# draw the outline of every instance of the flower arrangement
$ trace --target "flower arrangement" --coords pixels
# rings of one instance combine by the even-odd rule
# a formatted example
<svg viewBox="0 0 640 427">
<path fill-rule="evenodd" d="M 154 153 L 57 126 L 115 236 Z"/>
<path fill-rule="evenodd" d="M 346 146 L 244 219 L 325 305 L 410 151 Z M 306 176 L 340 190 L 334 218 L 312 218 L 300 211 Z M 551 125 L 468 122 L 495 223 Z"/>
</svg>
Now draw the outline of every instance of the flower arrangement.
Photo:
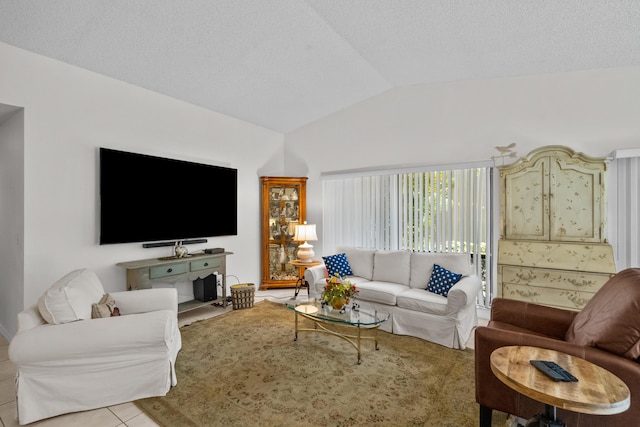
<svg viewBox="0 0 640 427">
<path fill-rule="evenodd" d="M 344 280 L 337 272 L 335 275 L 327 279 L 322 295 L 322 299 L 336 309 L 341 309 L 344 305 L 349 303 L 349 299 L 356 296 L 359 291 L 354 284 L 353 284 L 348 280 Z"/>
</svg>

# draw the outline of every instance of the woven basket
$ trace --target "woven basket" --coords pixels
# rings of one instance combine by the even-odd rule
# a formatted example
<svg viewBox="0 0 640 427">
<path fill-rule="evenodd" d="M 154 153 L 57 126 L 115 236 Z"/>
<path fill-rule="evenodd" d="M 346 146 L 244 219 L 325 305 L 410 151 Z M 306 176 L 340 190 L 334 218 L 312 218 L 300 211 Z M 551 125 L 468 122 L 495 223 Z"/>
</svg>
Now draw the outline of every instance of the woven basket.
<svg viewBox="0 0 640 427">
<path fill-rule="evenodd" d="M 239 284 L 230 286 L 233 308 L 234 310 L 239 309 L 250 308 L 254 306 L 254 301 L 255 287 L 253 283 L 246 283 L 244 284 Z"/>
</svg>

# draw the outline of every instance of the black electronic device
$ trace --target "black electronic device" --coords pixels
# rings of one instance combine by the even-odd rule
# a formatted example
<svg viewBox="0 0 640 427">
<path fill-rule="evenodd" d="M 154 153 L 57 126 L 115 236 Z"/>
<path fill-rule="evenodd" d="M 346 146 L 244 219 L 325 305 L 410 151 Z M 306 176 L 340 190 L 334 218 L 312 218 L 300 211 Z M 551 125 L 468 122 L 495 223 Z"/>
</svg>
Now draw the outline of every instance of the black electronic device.
<svg viewBox="0 0 640 427">
<path fill-rule="evenodd" d="M 204 250 L 205 254 L 213 254 L 224 253 L 224 248 L 209 248 Z"/>
<path fill-rule="evenodd" d="M 104 148 L 100 148 L 100 244 L 129 243 L 134 242 L 183 241 L 189 239 L 231 235 L 237 235 L 237 169 L 133 153 Z M 217 206 L 215 218 L 203 211 L 208 206 L 213 200 Z"/>
<path fill-rule="evenodd" d="M 573 382 L 577 382 L 578 379 L 555 362 L 551 361 L 537 360 L 530 360 L 531 364 L 553 380 L 554 381 Z"/>
<path fill-rule="evenodd" d="M 203 278 L 199 278 L 193 281 L 193 285 L 194 299 L 204 302 L 217 300 L 217 278 L 215 274 L 211 274 Z"/>
</svg>

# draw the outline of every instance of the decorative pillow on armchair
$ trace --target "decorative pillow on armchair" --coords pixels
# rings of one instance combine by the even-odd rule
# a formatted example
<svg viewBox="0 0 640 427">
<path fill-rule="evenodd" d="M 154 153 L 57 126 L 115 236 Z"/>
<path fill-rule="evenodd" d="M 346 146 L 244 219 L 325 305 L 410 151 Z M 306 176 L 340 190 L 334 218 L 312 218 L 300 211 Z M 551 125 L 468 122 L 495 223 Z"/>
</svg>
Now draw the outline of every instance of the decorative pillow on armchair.
<svg viewBox="0 0 640 427">
<path fill-rule="evenodd" d="M 620 355 L 633 360 L 640 360 L 640 268 L 629 268 L 618 273 L 609 280 L 590 300 L 576 316 L 566 334 L 566 341 L 580 345 L 594 347 Z"/>
<path fill-rule="evenodd" d="M 462 278 L 462 274 L 456 274 L 434 263 L 432 274 L 427 287 L 427 291 L 429 291 L 446 297 L 450 289 Z"/>
<path fill-rule="evenodd" d="M 61 324 L 91 318 L 91 310 L 92 304 L 98 302 L 105 293 L 102 285 L 96 274 L 85 269 L 79 269 L 73 271 L 57 281 L 41 296 L 38 302 L 38 307 L 41 315 L 46 322 L 52 324 Z"/>
<path fill-rule="evenodd" d="M 341 253 L 335 255 L 324 257 L 323 258 L 329 277 L 333 277 L 336 273 L 342 276 L 353 275 L 352 271 L 347 259 L 345 253 Z"/>
</svg>

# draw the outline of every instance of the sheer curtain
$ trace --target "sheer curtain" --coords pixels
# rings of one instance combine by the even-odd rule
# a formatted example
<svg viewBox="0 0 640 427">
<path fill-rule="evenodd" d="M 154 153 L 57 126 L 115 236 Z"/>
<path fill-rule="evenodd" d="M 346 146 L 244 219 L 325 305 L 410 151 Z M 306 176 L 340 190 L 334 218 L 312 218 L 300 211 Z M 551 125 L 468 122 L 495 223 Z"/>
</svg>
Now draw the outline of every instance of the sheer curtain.
<svg viewBox="0 0 640 427">
<path fill-rule="evenodd" d="M 488 306 L 493 296 L 489 282 L 491 263 L 485 261 L 491 249 L 491 166 L 422 170 L 396 170 L 392 172 L 333 176 L 323 176 L 323 246 L 328 252 L 339 245 L 366 247 L 388 250 L 402 249 L 427 252 L 455 252 L 468 253 L 476 273 L 483 278 L 484 288 L 478 299 L 479 305 Z"/>
</svg>

